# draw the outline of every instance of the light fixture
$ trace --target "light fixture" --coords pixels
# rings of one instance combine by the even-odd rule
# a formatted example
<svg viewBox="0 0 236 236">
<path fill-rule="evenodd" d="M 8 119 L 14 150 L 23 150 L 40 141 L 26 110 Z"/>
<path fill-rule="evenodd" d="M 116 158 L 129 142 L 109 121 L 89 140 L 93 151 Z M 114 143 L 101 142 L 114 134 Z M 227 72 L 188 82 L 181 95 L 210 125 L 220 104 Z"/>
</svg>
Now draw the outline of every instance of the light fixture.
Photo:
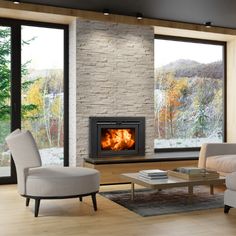
<svg viewBox="0 0 236 236">
<path fill-rule="evenodd" d="M 137 12 L 136 17 L 138 20 L 142 20 L 143 18 L 143 17 L 142 13 L 138 13 Z"/>
<path fill-rule="evenodd" d="M 211 28 L 212 26 L 212 22 L 208 21 L 204 23 L 205 27 L 207 28 Z"/>
<path fill-rule="evenodd" d="M 20 1 L 13 1 L 14 4 L 20 4 Z"/>
<path fill-rule="evenodd" d="M 103 14 L 106 16 L 110 14 L 110 13 L 109 9 L 103 9 Z"/>
</svg>

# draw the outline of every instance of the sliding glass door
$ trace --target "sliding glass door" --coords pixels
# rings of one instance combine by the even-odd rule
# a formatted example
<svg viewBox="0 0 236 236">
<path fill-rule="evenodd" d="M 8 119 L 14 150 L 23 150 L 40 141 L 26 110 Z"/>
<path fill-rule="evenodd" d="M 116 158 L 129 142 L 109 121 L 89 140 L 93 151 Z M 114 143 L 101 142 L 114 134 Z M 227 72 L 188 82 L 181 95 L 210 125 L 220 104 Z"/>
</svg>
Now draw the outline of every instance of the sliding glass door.
<svg viewBox="0 0 236 236">
<path fill-rule="evenodd" d="M 15 182 L 15 174 L 13 162 L 9 151 L 5 142 L 5 137 L 13 130 L 17 128 L 26 129 L 31 131 L 35 139 L 41 154 L 43 165 L 68 165 L 68 82 L 68 33 L 67 26 L 42 23 L 19 21 L 3 20 L 7 26 L 0 26 L 0 183 L 6 183 Z"/>
</svg>

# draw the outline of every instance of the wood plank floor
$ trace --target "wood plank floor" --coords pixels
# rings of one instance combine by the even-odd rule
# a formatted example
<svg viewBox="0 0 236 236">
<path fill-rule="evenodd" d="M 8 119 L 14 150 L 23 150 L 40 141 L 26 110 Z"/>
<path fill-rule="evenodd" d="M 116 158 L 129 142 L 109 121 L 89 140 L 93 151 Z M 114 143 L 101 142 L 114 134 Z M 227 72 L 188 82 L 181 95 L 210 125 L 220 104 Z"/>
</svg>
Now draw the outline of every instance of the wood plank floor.
<svg viewBox="0 0 236 236">
<path fill-rule="evenodd" d="M 83 203 L 80 203 L 78 199 L 58 200 L 46 200 L 42 202 L 38 219 L 33 217 L 33 211 L 34 202 L 31 202 L 29 208 L 25 208 L 25 199 L 19 196 L 17 193 L 15 185 L 0 185 L 0 236 L 13 236 L 17 235 L 32 236 L 61 236 L 59 235 L 68 236 L 80 235 L 87 236 L 153 236 L 200 236 L 198 235 L 207 236 L 230 236 L 236 235 L 236 209 L 232 209 L 228 215 L 223 214 L 223 209 L 217 209 L 187 213 L 169 215 L 165 216 L 142 217 L 110 201 L 99 195 L 97 199 L 99 208 L 97 212 L 93 211 L 92 205 L 90 197 L 85 198 Z M 129 187 L 129 185 L 114 185 L 112 186 L 102 186 L 101 191 L 120 189 L 124 189 Z"/>
</svg>

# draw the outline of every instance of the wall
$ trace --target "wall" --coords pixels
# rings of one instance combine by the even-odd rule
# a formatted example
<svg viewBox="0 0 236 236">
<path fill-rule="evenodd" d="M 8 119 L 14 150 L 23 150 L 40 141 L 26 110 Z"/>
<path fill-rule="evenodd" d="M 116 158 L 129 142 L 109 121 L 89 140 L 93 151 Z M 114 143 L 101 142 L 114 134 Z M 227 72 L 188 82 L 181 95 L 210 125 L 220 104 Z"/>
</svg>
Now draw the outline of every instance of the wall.
<svg viewBox="0 0 236 236">
<path fill-rule="evenodd" d="M 76 61 L 76 24 L 76 20 L 74 20 L 74 21 L 70 23 L 69 28 L 69 165 L 72 166 L 76 166 L 76 77 L 76 68 L 77 70 Z"/>
<path fill-rule="evenodd" d="M 76 157 L 76 164 L 81 165 L 84 157 L 88 157 L 89 151 L 88 134 L 88 122 L 90 116 L 146 116 L 146 155 L 152 155 L 153 151 L 154 129 L 154 51 L 154 35 L 153 28 L 149 26 L 137 26 L 122 24 L 83 20 L 77 20 L 76 25 L 76 85 L 76 111 L 70 106 L 74 115 L 76 112 L 76 125 L 74 129 L 76 132 L 76 154 L 71 157 L 72 159 Z M 70 82 L 71 88 L 73 91 L 73 82 Z"/>
<path fill-rule="evenodd" d="M 235 92 L 236 86 L 236 40 L 234 37 L 234 39 L 227 41 L 227 142 L 234 143 L 236 143 L 236 131 L 235 133 L 236 127 L 236 90 Z"/>
</svg>

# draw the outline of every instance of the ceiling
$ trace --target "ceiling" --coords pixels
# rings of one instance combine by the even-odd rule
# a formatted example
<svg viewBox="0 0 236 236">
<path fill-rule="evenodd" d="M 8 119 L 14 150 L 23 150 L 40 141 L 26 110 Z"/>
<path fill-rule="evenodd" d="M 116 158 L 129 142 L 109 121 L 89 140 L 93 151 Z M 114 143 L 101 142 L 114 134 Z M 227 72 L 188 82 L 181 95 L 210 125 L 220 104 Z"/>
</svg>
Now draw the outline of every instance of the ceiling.
<svg viewBox="0 0 236 236">
<path fill-rule="evenodd" d="M 50 0 L 24 0 L 20 2 L 48 5 L 86 10 L 102 12 L 105 8 L 110 10 L 111 13 L 123 15 L 135 16 L 137 12 L 143 13 L 143 17 L 185 22 L 192 23 L 202 24 L 207 21 L 211 21 L 212 25 L 232 28 L 236 28 L 236 0 Z"/>
</svg>

